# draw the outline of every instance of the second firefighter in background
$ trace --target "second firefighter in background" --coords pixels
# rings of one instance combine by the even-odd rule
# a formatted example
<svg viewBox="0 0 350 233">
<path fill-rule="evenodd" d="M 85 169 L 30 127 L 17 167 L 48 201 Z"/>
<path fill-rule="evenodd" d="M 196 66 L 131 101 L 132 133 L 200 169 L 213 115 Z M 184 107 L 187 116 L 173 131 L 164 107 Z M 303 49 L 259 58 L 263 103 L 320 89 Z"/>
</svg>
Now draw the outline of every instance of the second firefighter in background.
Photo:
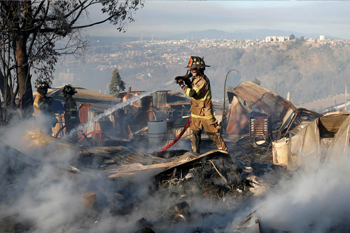
<svg viewBox="0 0 350 233">
<path fill-rule="evenodd" d="M 212 95 L 210 86 L 210 82 L 208 78 L 204 73 L 205 67 L 210 67 L 205 64 L 203 59 L 199 57 L 195 56 L 191 56 L 188 64 L 186 68 L 190 68 L 190 73 L 188 73 L 184 76 L 178 76 L 175 78 L 177 82 L 180 86 L 183 91 L 187 96 L 191 97 L 191 123 L 190 128 L 193 133 L 191 142 L 192 150 L 196 153 L 200 153 L 201 139 L 201 133 L 203 128 L 216 145 L 217 145 L 218 149 L 227 150 L 227 146 L 222 137 L 220 131 L 220 127 L 214 115 L 212 103 Z M 193 77 L 191 82 L 190 77 Z"/>
<path fill-rule="evenodd" d="M 66 133 L 68 133 L 73 129 L 79 126 L 80 121 L 79 119 L 77 106 L 76 102 L 73 97 L 73 95 L 78 92 L 70 85 L 65 85 L 62 91 L 65 99 L 64 108 L 64 117 L 66 129 Z"/>
</svg>

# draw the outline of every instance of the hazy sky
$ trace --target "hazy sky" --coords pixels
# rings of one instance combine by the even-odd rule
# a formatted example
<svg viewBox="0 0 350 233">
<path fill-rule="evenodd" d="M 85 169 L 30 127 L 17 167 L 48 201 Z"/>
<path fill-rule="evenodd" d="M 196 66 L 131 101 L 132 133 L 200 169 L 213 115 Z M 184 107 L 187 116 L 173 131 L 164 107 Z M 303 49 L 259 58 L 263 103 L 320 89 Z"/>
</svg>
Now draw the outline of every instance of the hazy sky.
<svg viewBox="0 0 350 233">
<path fill-rule="evenodd" d="M 272 29 L 290 31 L 304 33 L 315 33 L 329 35 L 346 39 L 350 39 L 350 1 L 170 1 L 146 0 L 143 8 L 136 11 L 135 16 L 136 22 L 128 24 L 126 33 L 118 32 L 112 25 L 108 24 L 99 25 L 88 30 L 88 34 L 92 36 L 152 36 L 152 34 L 156 37 L 202 30 L 212 29 L 216 29 L 230 32 L 238 30 L 261 29 Z M 90 11 L 90 20 L 92 21 L 102 16 L 96 8 Z"/>
</svg>

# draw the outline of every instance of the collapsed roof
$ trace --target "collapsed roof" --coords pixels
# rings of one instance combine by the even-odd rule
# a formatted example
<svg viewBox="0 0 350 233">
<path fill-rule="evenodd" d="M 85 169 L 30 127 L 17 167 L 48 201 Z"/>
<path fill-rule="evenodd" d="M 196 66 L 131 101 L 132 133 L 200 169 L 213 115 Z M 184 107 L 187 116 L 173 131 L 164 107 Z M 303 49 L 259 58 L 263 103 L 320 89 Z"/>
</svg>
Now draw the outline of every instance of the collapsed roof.
<svg viewBox="0 0 350 233">
<path fill-rule="evenodd" d="M 229 101 L 231 105 L 229 113 L 227 113 L 224 119 L 223 124 L 227 134 L 235 134 L 242 135 L 249 132 L 249 121 L 251 116 L 258 113 L 263 114 L 270 117 L 273 130 L 278 131 L 276 135 L 270 135 L 274 138 L 279 137 L 288 130 L 291 130 L 305 120 L 312 120 L 320 116 L 320 114 L 301 108 L 296 108 L 291 102 L 276 94 L 258 85 L 248 81 L 249 82 L 244 82 L 237 86 L 235 88 L 228 92 Z"/>
<path fill-rule="evenodd" d="M 288 138 L 283 138 L 273 143 L 274 153 L 274 160 L 276 164 L 281 164 L 286 165 L 289 170 L 295 170 L 301 167 L 308 169 L 315 170 L 321 165 L 337 160 L 345 160 L 347 156 L 350 139 L 349 137 L 350 129 L 350 111 L 340 111 L 338 112 L 330 113 L 318 118 L 307 124 L 302 124 L 293 131 Z"/>
</svg>

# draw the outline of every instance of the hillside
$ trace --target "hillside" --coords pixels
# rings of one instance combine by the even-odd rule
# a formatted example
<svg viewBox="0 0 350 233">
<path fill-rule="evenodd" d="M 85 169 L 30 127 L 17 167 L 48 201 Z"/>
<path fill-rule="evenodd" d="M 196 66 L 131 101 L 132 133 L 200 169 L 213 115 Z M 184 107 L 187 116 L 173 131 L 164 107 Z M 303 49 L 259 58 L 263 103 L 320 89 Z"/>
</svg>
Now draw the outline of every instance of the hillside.
<svg viewBox="0 0 350 233">
<path fill-rule="evenodd" d="M 88 61 L 85 65 L 74 66 L 70 65 L 57 67 L 57 73 L 67 71 L 74 74 L 74 79 L 71 83 L 75 85 L 108 94 L 107 88 L 113 69 L 118 68 L 122 79 L 126 82 L 126 86 L 132 86 L 132 90 L 148 90 L 168 81 L 179 75 L 184 75 L 186 71 L 185 66 L 188 61 L 189 56 L 194 55 L 203 56 L 207 64 L 212 66 L 206 69 L 206 74 L 210 78 L 214 99 L 222 100 L 223 96 L 225 76 L 230 69 L 237 69 L 240 73 L 232 72 L 228 75 L 227 87 L 233 87 L 244 81 L 260 80 L 262 86 L 279 94 L 285 98 L 290 91 L 292 102 L 296 105 L 332 95 L 344 93 L 346 84 L 350 87 L 350 64 L 350 43 L 345 40 L 328 40 L 324 42 L 306 41 L 299 40 L 280 43 L 262 43 L 263 41 L 258 41 L 247 40 L 243 43 L 242 41 L 226 40 L 190 41 L 180 43 L 175 41 L 131 42 L 117 42 L 113 44 L 105 44 L 93 47 L 89 52 Z M 177 85 L 169 86 L 169 90 L 180 91 Z M 56 85 L 62 85 L 63 80 L 57 80 Z"/>
<path fill-rule="evenodd" d="M 220 76 L 213 82 L 216 89 L 221 92 L 222 88 L 218 85 L 223 82 L 227 71 L 233 68 L 238 70 L 240 74 L 230 73 L 229 79 L 235 79 L 231 86 L 234 86 L 241 82 L 254 80 L 256 78 L 260 80 L 262 86 L 286 97 L 288 91 L 291 93 L 291 101 L 295 104 L 299 104 L 335 94 L 344 93 L 346 84 L 350 87 L 350 48 L 349 44 L 342 44 L 335 46 L 310 42 L 301 43 L 295 42 L 286 42 L 282 44 L 256 46 L 246 50 L 216 51 L 210 51 L 204 54 L 208 63 L 212 69 L 207 72 L 209 77 L 215 77 L 216 74 L 225 74 Z"/>
</svg>

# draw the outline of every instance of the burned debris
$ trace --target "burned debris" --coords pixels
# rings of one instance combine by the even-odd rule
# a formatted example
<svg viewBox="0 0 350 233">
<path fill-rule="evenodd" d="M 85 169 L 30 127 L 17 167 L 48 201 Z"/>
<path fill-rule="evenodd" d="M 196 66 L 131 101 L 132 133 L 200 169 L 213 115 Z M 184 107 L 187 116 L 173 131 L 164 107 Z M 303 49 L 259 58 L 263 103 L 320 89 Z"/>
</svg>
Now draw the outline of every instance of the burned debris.
<svg viewBox="0 0 350 233">
<path fill-rule="evenodd" d="M 311 121 L 322 115 L 306 109 L 304 109 L 295 107 L 292 103 L 280 96 L 262 87 L 251 82 L 243 82 L 232 90 L 228 92 L 228 96 L 231 106 L 229 112 L 224 116 L 222 125 L 229 137 L 237 140 L 248 135 L 254 144 L 258 143 L 269 144 L 271 141 L 280 139 L 284 135 L 291 131 L 303 121 Z"/>
<path fill-rule="evenodd" d="M 183 130 L 188 122 L 189 105 L 183 97 L 167 91 L 161 91 L 150 98 L 144 98 L 102 120 L 79 132 L 80 141 L 77 145 L 63 140 L 65 131 L 61 129 L 64 124 L 59 112 L 55 113 L 60 125 L 52 136 L 33 129 L 17 136 L 15 145 L 4 136 L 0 142 L 0 169 L 2 178 L 0 184 L 0 232 L 34 232 L 38 229 L 55 232 L 253 232 L 288 232 L 287 228 L 272 223 L 261 215 L 265 207 L 246 214 L 245 208 L 249 209 L 254 201 L 266 197 L 279 183 L 281 179 L 290 180 L 299 170 L 316 170 L 322 165 L 345 159 L 348 152 L 348 137 L 349 113 L 344 111 L 324 115 L 302 108 L 297 108 L 289 101 L 270 91 L 250 82 L 244 82 L 229 92 L 230 108 L 224 111 L 222 124 L 223 136 L 228 146 L 228 152 L 215 149 L 209 138 L 203 137 L 202 145 L 205 153 L 199 154 L 189 151 L 190 128 Z M 39 220 L 24 211 L 14 208 L 12 212 L 5 211 L 8 206 L 16 206 L 29 197 L 25 195 L 31 196 L 30 200 L 53 211 L 57 208 L 65 208 L 70 217 L 45 217 Z M 82 100 L 95 95 L 100 98 L 104 96 L 80 90 L 81 96 L 76 98 L 80 105 L 79 114 L 81 125 L 85 124 L 96 114 L 98 104 L 91 104 Z M 62 188 L 71 197 L 68 205 L 40 194 L 49 189 L 52 196 Z M 116 99 L 105 102 L 106 106 L 114 101 L 127 100 L 142 93 L 129 91 Z M 38 190 L 31 189 L 28 183 L 32 182 L 41 184 Z M 181 133 L 182 137 L 176 145 L 173 140 Z M 164 149 L 169 145 L 175 145 L 171 148 Z"/>
<path fill-rule="evenodd" d="M 289 136 L 276 141 L 273 145 L 274 148 L 273 155 L 275 163 L 282 164 L 286 166 L 290 170 L 295 170 L 299 168 L 315 170 L 320 166 L 337 161 L 346 159 L 348 152 L 348 145 L 349 141 L 348 136 L 349 112 L 345 111 L 340 111 L 326 114 L 310 122 L 301 124 L 290 132 Z"/>
</svg>

